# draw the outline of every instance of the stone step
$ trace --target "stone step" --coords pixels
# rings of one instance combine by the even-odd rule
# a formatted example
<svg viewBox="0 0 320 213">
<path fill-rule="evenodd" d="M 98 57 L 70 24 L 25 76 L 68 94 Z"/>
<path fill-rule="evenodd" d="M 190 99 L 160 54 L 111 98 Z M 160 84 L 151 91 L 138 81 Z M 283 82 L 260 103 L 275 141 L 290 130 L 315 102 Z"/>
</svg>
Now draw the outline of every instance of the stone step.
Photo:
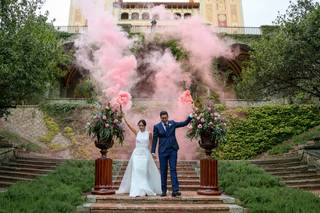
<svg viewBox="0 0 320 213">
<path fill-rule="evenodd" d="M 160 203 L 150 204 L 137 204 L 115 203 L 94 203 L 90 205 L 90 213 L 103 213 L 107 212 L 118 213 L 131 213 L 135 211 L 141 213 L 152 212 L 163 213 L 190 212 L 213 213 L 211 212 L 227 213 L 231 211 L 230 208 L 234 209 L 238 207 L 236 205 L 220 204 L 164 204 Z"/>
<path fill-rule="evenodd" d="M 2 164 L 6 166 L 17 167 L 29 168 L 42 169 L 54 169 L 57 167 L 52 165 L 47 165 L 31 164 L 20 163 L 10 162 L 6 162 Z"/>
<path fill-rule="evenodd" d="M 301 165 L 299 166 L 295 166 L 284 168 L 286 167 L 278 167 L 268 168 L 264 168 L 264 170 L 266 170 L 268 172 L 274 172 L 289 171 L 305 171 L 309 169 L 307 168 L 311 168 L 307 165 Z"/>
<path fill-rule="evenodd" d="M 0 181 L 10 182 L 25 181 L 29 181 L 33 179 L 28 178 L 16 177 L 10 176 L 0 175 Z"/>
<path fill-rule="evenodd" d="M 200 181 L 199 179 L 197 180 L 188 180 L 178 179 L 180 185 L 200 185 Z M 112 183 L 115 185 L 120 185 L 121 181 L 122 180 L 117 180 Z M 167 184 L 170 185 L 171 185 L 171 180 L 168 179 L 168 180 Z"/>
<path fill-rule="evenodd" d="M 52 158 L 48 158 L 32 157 L 19 157 L 19 156 L 15 159 L 20 160 L 36 161 L 39 162 L 48 162 L 61 163 L 65 162 L 65 159 L 61 159 L 57 158 L 58 159 Z"/>
<path fill-rule="evenodd" d="M 251 160 L 250 162 L 254 164 L 260 165 L 273 164 L 281 164 L 285 163 L 300 162 L 301 160 L 301 158 L 299 157 L 292 157 L 290 158 L 281 158 L 277 159 L 263 160 Z"/>
<path fill-rule="evenodd" d="M 291 180 L 281 181 L 284 183 L 289 186 L 293 185 L 294 186 L 302 185 L 311 184 L 320 184 L 320 178 L 316 178 L 314 179 L 307 179 L 295 180 Z"/>
<path fill-rule="evenodd" d="M 314 172 L 317 170 L 315 169 L 307 169 L 303 170 L 290 170 L 274 171 L 268 171 L 268 173 L 269 173 L 276 176 L 285 176 L 293 174 L 298 174 L 305 173 Z"/>
<path fill-rule="evenodd" d="M 210 197 L 202 196 L 187 197 L 181 196 L 183 197 L 172 198 L 168 193 L 168 196 L 164 197 L 155 196 L 141 197 L 137 197 L 133 198 L 128 196 L 129 195 L 124 195 L 118 196 L 120 195 L 112 196 L 97 196 L 93 197 L 96 203 L 115 203 L 136 204 L 157 203 L 166 204 L 164 203 L 173 204 L 173 203 L 178 204 L 182 203 L 189 204 L 222 204 L 226 201 L 225 200 L 219 196 L 214 196 Z"/>
<path fill-rule="evenodd" d="M 34 178 L 40 175 L 41 176 L 43 176 L 43 174 L 32 173 L 26 172 L 22 172 L 7 170 L 1 170 L 0 168 L 0 175 L 10 176 L 17 177 L 30 178 Z"/>
<path fill-rule="evenodd" d="M 320 178 L 320 174 L 319 176 L 316 172 L 308 172 L 310 173 L 294 174 L 280 176 L 282 180 L 298 180 L 302 179 L 315 178 Z"/>
<path fill-rule="evenodd" d="M 176 170 L 179 171 L 194 171 L 194 167 L 190 166 L 185 166 L 187 167 L 176 167 Z M 127 166 L 123 166 L 119 169 L 122 170 L 126 170 Z M 168 167 L 168 171 L 170 171 L 170 167 Z M 158 169 L 160 169 L 159 167 Z"/>
<path fill-rule="evenodd" d="M 180 183 L 179 187 L 180 191 L 197 191 L 199 189 L 200 185 L 201 184 L 191 185 L 181 185 Z M 121 184 L 114 184 L 114 189 L 118 189 L 120 185 Z M 172 186 L 168 184 L 167 183 L 167 187 L 169 191 L 172 189 Z"/>
<path fill-rule="evenodd" d="M 41 165 L 56 166 L 59 164 L 60 164 L 60 163 L 52 161 L 44 161 L 46 160 L 41 161 L 35 160 L 19 159 L 16 159 L 10 162 L 25 164 L 30 164 Z"/>
<path fill-rule="evenodd" d="M 25 172 L 29 173 L 28 172 L 32 173 L 41 174 L 47 173 L 52 171 L 54 170 L 48 169 L 44 169 L 28 168 L 19 167 L 9 166 L 0 166 L 1 171 L 2 170 L 17 171 L 21 172 Z"/>
<path fill-rule="evenodd" d="M 181 180 L 200 180 L 200 178 L 198 176 L 194 175 L 189 175 L 185 176 L 181 175 L 178 174 L 178 179 Z M 117 180 L 122 180 L 123 176 L 116 175 L 112 177 L 114 178 L 112 179 Z M 167 178 L 169 181 L 171 178 L 170 174 Z"/>
<path fill-rule="evenodd" d="M 303 185 L 290 185 L 291 188 L 297 188 L 307 190 L 320 190 L 320 184 L 305 184 Z"/>
<path fill-rule="evenodd" d="M 177 169 L 177 174 L 183 176 L 189 176 L 187 175 L 191 176 L 189 175 L 195 176 L 196 174 L 196 172 L 194 171 L 178 171 Z M 125 172 L 124 170 L 123 170 L 122 171 L 118 171 L 120 172 L 116 175 L 123 176 Z M 168 171 L 168 174 L 170 174 L 170 171 Z"/>
<path fill-rule="evenodd" d="M 178 160 L 177 165 L 178 166 L 190 165 L 194 166 L 197 165 L 198 161 L 182 161 Z M 128 161 L 122 161 L 122 165 L 126 166 L 128 163 Z M 155 161 L 156 164 L 159 165 L 159 161 Z"/>
<path fill-rule="evenodd" d="M 279 167 L 284 168 L 297 166 L 306 165 L 302 162 L 298 161 L 296 162 L 283 163 L 279 164 L 270 164 L 260 165 L 261 167 L 266 168 L 272 168 L 276 167 L 281 168 Z"/>
<path fill-rule="evenodd" d="M 14 182 L 1 181 L 0 179 L 0 187 L 8 187 L 14 184 Z"/>
</svg>

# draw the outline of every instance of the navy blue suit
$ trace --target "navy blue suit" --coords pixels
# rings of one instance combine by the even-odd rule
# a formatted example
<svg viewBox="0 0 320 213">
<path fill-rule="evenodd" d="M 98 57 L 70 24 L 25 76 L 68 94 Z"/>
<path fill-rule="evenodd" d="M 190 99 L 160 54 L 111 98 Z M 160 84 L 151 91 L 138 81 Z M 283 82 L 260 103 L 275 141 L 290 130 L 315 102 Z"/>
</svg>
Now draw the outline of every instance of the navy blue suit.
<svg viewBox="0 0 320 213">
<path fill-rule="evenodd" d="M 176 122 L 172 120 L 168 122 L 167 128 L 165 128 L 163 123 L 161 122 L 155 125 L 153 131 L 153 140 L 151 153 L 155 153 L 157 144 L 159 140 L 158 152 L 159 156 L 160 166 L 161 180 L 162 192 L 165 193 L 167 192 L 167 178 L 168 162 L 169 160 L 171 178 L 172 184 L 173 192 L 179 192 L 179 184 L 176 171 L 177 157 L 177 152 L 179 149 L 179 145 L 178 145 L 175 133 L 176 128 L 184 127 L 188 125 L 193 118 L 189 117 L 185 121 L 181 122 Z"/>
</svg>

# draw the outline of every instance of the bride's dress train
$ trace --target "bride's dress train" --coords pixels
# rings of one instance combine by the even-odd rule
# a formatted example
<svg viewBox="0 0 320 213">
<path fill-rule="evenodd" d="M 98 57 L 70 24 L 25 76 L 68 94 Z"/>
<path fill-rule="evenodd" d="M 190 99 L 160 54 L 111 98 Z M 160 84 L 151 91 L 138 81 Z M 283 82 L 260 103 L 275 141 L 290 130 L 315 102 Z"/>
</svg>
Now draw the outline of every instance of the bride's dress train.
<svg viewBox="0 0 320 213">
<path fill-rule="evenodd" d="M 161 180 L 159 171 L 156 165 L 148 148 L 149 142 L 149 132 L 145 131 L 143 132 L 139 131 L 136 138 L 136 147 L 133 152 L 130 159 L 122 180 L 118 191 L 116 192 L 117 194 L 128 193 L 130 197 L 143 196 L 147 195 L 152 196 L 157 194 L 161 194 Z"/>
</svg>

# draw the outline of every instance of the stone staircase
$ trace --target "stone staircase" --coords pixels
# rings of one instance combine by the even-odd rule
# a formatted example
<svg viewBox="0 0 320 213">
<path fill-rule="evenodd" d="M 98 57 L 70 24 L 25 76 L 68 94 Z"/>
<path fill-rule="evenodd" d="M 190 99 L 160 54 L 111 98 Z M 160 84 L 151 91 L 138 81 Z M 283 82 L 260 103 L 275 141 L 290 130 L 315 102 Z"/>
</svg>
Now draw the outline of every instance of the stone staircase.
<svg viewBox="0 0 320 213">
<path fill-rule="evenodd" d="M 197 162 L 198 161 L 179 161 L 177 165 L 177 171 L 180 188 L 181 191 L 195 191 L 199 189 L 200 180 L 199 177 L 196 172 Z M 113 177 L 114 181 L 114 186 L 117 190 L 119 188 L 121 181 L 128 163 L 128 161 L 123 161 L 122 165 L 118 174 Z M 171 190 L 172 186 L 171 185 L 171 181 L 170 172 L 168 171 L 168 190 Z M 158 166 L 159 168 L 159 162 L 155 162 Z"/>
<path fill-rule="evenodd" d="M 153 196 L 132 198 L 127 195 L 98 196 L 94 195 L 87 195 L 87 203 L 78 208 L 78 213 L 101 213 L 105 212 L 120 213 L 126 213 L 137 212 L 145 213 L 150 212 L 165 213 L 186 212 L 190 212 L 213 213 L 211 212 L 222 213 L 232 212 L 235 213 L 243 213 L 243 208 L 235 204 L 235 199 L 225 195 L 219 196 L 203 196 L 197 195 L 196 191 L 199 189 L 200 181 L 196 171 L 197 165 L 197 161 L 179 161 L 177 165 L 177 171 L 180 185 L 180 189 L 182 193 L 182 197 L 171 198 L 169 191 L 167 197 Z M 118 189 L 128 163 L 127 161 L 123 161 L 119 171 L 114 171 L 114 177 L 113 175 L 115 189 Z M 170 172 L 168 172 L 168 190 L 171 190 Z"/>
<path fill-rule="evenodd" d="M 288 187 L 301 189 L 316 192 L 320 190 L 320 171 L 317 171 L 316 167 L 309 165 L 302 161 L 301 157 L 295 156 L 284 158 L 273 159 L 267 160 L 255 160 L 250 162 L 261 167 L 270 174 L 280 177 L 282 182 L 288 186 Z"/>
<path fill-rule="evenodd" d="M 0 163 L 0 188 L 5 188 L 10 186 L 14 184 L 19 181 L 30 181 L 39 176 L 43 176 L 52 171 L 60 164 L 63 163 L 63 160 L 57 159 L 53 159 L 33 157 L 16 157 L 16 158 L 4 161 L 5 162 Z"/>
</svg>

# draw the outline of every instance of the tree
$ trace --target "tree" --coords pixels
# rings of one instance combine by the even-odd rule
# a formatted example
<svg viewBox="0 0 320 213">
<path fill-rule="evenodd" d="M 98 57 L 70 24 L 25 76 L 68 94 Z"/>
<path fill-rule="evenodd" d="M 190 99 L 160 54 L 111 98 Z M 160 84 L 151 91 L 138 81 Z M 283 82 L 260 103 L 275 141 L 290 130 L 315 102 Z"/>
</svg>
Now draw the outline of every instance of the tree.
<svg viewBox="0 0 320 213">
<path fill-rule="evenodd" d="M 278 17 L 275 23 L 279 25 L 279 28 L 267 34 L 262 36 L 261 40 L 254 43 L 253 46 L 254 51 L 251 54 L 250 62 L 247 65 L 242 75 L 242 78 L 237 86 L 237 91 L 242 97 L 249 98 L 261 98 L 279 96 L 294 97 L 299 94 L 304 94 L 310 97 L 320 98 L 320 5 L 310 0 L 299 0 L 296 4 L 291 3 L 286 14 Z"/>
<path fill-rule="evenodd" d="M 38 96 L 43 95 L 52 81 L 61 74 L 61 70 L 58 68 L 58 64 L 62 62 L 66 58 L 59 44 L 58 34 L 51 23 L 47 23 L 47 15 L 39 15 L 37 12 L 43 4 L 43 0 L 1 0 L 0 5 L 0 97 L 0 118 L 8 113 L 7 109 L 16 105 L 32 99 Z"/>
</svg>

